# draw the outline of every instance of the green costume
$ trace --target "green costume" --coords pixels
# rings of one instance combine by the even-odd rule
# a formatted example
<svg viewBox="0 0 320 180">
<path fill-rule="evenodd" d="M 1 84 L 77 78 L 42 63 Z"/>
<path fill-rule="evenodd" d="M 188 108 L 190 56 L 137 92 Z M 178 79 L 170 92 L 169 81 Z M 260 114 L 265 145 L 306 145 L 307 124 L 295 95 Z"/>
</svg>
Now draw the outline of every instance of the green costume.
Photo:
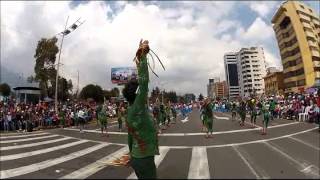
<svg viewBox="0 0 320 180">
<path fill-rule="evenodd" d="M 204 122 L 208 131 L 208 132 L 212 133 L 213 131 L 212 127 L 213 125 L 213 110 L 212 112 L 213 107 L 212 103 L 208 103 L 210 104 L 205 105 L 203 111 L 203 116 Z"/>
<path fill-rule="evenodd" d="M 256 102 L 251 100 L 250 103 L 251 117 L 251 123 L 256 122 L 257 112 L 256 106 Z"/>
<path fill-rule="evenodd" d="M 265 128 L 269 127 L 268 126 L 268 125 L 270 118 L 270 113 L 268 109 L 264 103 L 261 110 L 263 114 L 263 123 Z"/>
<path fill-rule="evenodd" d="M 101 126 L 101 130 L 103 130 L 104 127 L 106 130 L 107 126 L 107 115 L 106 110 L 107 109 L 103 108 L 98 112 L 98 119 Z"/>
<path fill-rule="evenodd" d="M 164 124 L 165 125 L 166 116 L 165 109 L 164 105 L 162 103 L 160 106 L 159 117 L 160 121 L 163 127 Z"/>
<path fill-rule="evenodd" d="M 131 157 L 136 158 L 144 158 L 158 154 L 159 154 L 158 143 L 158 139 L 156 131 L 154 127 L 152 118 L 150 116 L 147 104 L 148 94 L 148 86 L 149 78 L 147 60 L 146 55 L 143 55 L 140 62 L 138 66 L 138 77 L 139 86 L 138 92 L 132 105 L 129 106 L 128 111 L 127 125 L 128 127 L 128 143 Z"/>
<path fill-rule="evenodd" d="M 244 123 L 246 116 L 246 106 L 244 102 L 243 101 L 240 105 L 239 110 L 239 112 L 238 112 L 240 116 L 242 123 Z"/>
<path fill-rule="evenodd" d="M 175 124 L 176 122 L 177 114 L 176 110 L 174 106 L 171 107 L 171 111 L 174 121 Z"/>
<path fill-rule="evenodd" d="M 64 111 L 60 111 L 59 113 L 60 125 L 62 125 L 64 128 L 65 124 L 65 115 Z"/>
<path fill-rule="evenodd" d="M 122 111 L 119 107 L 118 114 L 118 126 L 119 130 L 123 130 L 122 129 L 123 118 L 125 117 L 125 111 Z"/>
<path fill-rule="evenodd" d="M 170 111 L 170 106 L 166 106 L 165 109 L 166 119 L 167 121 L 167 125 L 169 125 L 171 120 L 170 117 L 170 113 L 171 109 Z"/>
<path fill-rule="evenodd" d="M 153 123 L 154 123 L 149 113 L 147 104 L 148 94 L 148 86 L 149 78 L 147 60 L 146 55 L 142 55 L 142 57 L 138 66 L 138 80 L 139 84 L 138 91 L 134 100 L 133 104 L 129 106 L 128 111 L 128 116 L 126 121 L 128 129 L 128 142 L 129 150 L 131 157 L 131 164 L 135 171 L 138 178 L 145 178 L 156 179 L 156 168 L 154 162 L 154 156 L 159 154 L 157 133 Z"/>
</svg>

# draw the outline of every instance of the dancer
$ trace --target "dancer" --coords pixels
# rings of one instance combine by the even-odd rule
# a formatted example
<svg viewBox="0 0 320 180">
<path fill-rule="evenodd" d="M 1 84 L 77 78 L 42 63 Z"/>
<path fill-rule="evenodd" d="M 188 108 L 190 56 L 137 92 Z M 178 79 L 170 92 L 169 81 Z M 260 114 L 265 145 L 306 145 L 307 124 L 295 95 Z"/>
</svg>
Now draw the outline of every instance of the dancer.
<svg viewBox="0 0 320 180">
<path fill-rule="evenodd" d="M 172 124 L 176 124 L 177 116 L 177 114 L 176 109 L 174 105 L 171 105 L 171 111 L 173 119 L 173 120 Z"/>
<path fill-rule="evenodd" d="M 118 111 L 117 115 L 118 113 L 118 126 L 119 132 L 122 132 L 122 127 L 123 119 L 126 113 L 126 111 L 123 104 L 122 102 L 119 106 Z"/>
<path fill-rule="evenodd" d="M 263 103 L 262 108 L 262 110 L 261 110 L 263 114 L 263 122 L 262 135 L 266 135 L 267 134 L 267 130 L 270 118 L 269 105 L 270 104 Z"/>
<path fill-rule="evenodd" d="M 232 120 L 233 122 L 236 118 L 236 111 L 237 111 L 236 107 L 236 103 L 234 102 L 232 102 L 231 108 L 232 116 Z"/>
<path fill-rule="evenodd" d="M 165 107 L 165 111 L 167 123 L 167 127 L 170 127 L 171 117 L 171 106 L 170 108 L 171 104 L 170 106 L 170 100 L 167 105 Z"/>
<path fill-rule="evenodd" d="M 204 105 L 203 110 L 204 116 L 203 116 L 205 124 L 206 124 L 207 133 L 206 134 L 206 138 L 212 137 L 213 129 L 212 130 L 213 122 L 213 106 L 211 102 L 210 103 L 210 99 L 206 99 Z M 210 136 L 209 134 L 210 131 Z"/>
<path fill-rule="evenodd" d="M 250 116 L 250 120 L 251 126 L 253 129 L 256 125 L 254 124 L 256 124 L 257 112 L 256 100 L 253 98 L 250 102 L 250 107 L 249 105 L 251 113 Z"/>
<path fill-rule="evenodd" d="M 108 118 L 107 120 L 108 116 L 107 118 L 106 106 L 104 104 L 101 109 L 101 106 L 99 109 L 101 110 L 98 112 L 98 116 L 97 117 L 100 124 L 101 132 L 102 136 L 104 136 L 103 134 L 103 130 L 105 130 L 107 138 L 109 136 L 107 130 Z"/>
<path fill-rule="evenodd" d="M 241 119 L 240 124 L 240 126 L 244 126 L 244 124 L 246 116 L 246 103 L 242 100 L 240 104 L 239 110 L 239 114 Z"/>
<path fill-rule="evenodd" d="M 138 72 L 138 82 L 135 80 L 130 80 L 125 86 L 123 90 L 123 94 L 126 99 L 129 103 L 128 111 L 128 115 L 126 121 L 128 129 L 128 135 L 129 157 L 130 161 L 128 161 L 132 168 L 133 168 L 138 179 L 157 179 L 156 167 L 154 159 L 154 156 L 159 154 L 158 141 L 156 130 L 147 108 L 148 90 L 149 75 L 148 72 L 147 58 L 146 56 L 150 49 L 147 40 L 142 43 L 142 39 L 140 42 L 140 46 L 136 54 L 136 64 Z"/>
</svg>

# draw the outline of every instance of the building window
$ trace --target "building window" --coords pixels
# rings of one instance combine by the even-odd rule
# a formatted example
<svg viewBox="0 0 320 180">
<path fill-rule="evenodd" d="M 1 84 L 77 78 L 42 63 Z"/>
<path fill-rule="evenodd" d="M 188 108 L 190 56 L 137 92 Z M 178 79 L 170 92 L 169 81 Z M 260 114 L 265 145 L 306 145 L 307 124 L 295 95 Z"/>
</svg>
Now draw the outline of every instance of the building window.
<svg viewBox="0 0 320 180">
<path fill-rule="evenodd" d="M 305 79 L 297 81 L 297 85 L 300 86 L 304 86 L 305 84 Z"/>
</svg>

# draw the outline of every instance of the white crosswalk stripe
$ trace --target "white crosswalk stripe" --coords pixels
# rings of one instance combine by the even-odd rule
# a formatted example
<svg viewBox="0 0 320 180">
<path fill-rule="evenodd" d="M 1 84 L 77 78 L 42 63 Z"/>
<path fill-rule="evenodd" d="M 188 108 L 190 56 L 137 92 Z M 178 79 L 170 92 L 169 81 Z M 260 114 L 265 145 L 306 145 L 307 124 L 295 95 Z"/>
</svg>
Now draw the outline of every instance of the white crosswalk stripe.
<svg viewBox="0 0 320 180">
<path fill-rule="evenodd" d="M 117 158 L 124 154 L 128 153 L 129 152 L 128 147 L 123 147 L 115 152 L 95 162 L 84 167 L 69 174 L 62 177 L 60 178 L 63 179 L 84 179 L 94 174 L 107 166 L 106 162 L 107 163 L 115 158 Z"/>
<path fill-rule="evenodd" d="M 100 149 L 109 145 L 108 143 L 103 143 L 105 144 L 100 144 L 69 154 L 55 159 L 51 159 L 37 163 L 12 169 L 0 171 L 0 177 L 3 178 L 1 179 L 14 177 L 26 174 L 44 169 L 61 163 L 80 157 Z"/>
<path fill-rule="evenodd" d="M 160 145 L 159 151 L 160 155 L 155 156 L 155 163 L 156 167 L 158 167 L 165 157 L 169 150 L 169 148 L 167 147 L 161 147 Z M 126 178 L 128 179 L 137 179 L 137 177 L 135 173 L 134 172 L 130 174 L 131 175 Z"/>
<path fill-rule="evenodd" d="M 87 140 L 81 140 L 79 141 L 78 141 L 70 143 L 57 146 L 44 149 L 37 150 L 35 151 L 28 152 L 16 154 L 4 156 L 0 156 L 0 161 L 5 161 L 17 159 L 23 158 L 36 155 L 42 154 L 58 150 L 70 147 L 81 144 L 86 142 L 90 142 Z"/>
<path fill-rule="evenodd" d="M 17 138 L 24 137 L 22 138 L 27 137 L 41 135 L 45 135 L 49 133 L 42 132 L 40 133 L 27 134 L 23 134 L 12 136 L 0 136 L 0 139 L 6 139 Z"/>
<path fill-rule="evenodd" d="M 2 144 L 5 143 L 9 143 L 22 142 L 36 140 L 49 138 L 53 137 L 57 137 L 60 135 L 52 135 L 48 136 L 44 136 L 32 138 L 20 139 L 12 140 L 8 140 L 2 141 L 1 139 L 0 143 Z"/>
<path fill-rule="evenodd" d="M 10 150 L 17 149 L 32 147 L 42 145 L 58 142 L 66 140 L 72 139 L 74 138 L 68 137 L 62 137 L 64 138 L 57 139 L 46 141 L 45 141 L 34 143 L 19 145 L 8 146 L 4 147 L 0 147 L 0 151 Z"/>
<path fill-rule="evenodd" d="M 209 165 L 208 162 L 207 156 L 207 152 L 205 147 L 194 147 L 192 150 L 192 155 L 190 164 L 189 168 L 188 179 L 210 179 Z"/>
</svg>

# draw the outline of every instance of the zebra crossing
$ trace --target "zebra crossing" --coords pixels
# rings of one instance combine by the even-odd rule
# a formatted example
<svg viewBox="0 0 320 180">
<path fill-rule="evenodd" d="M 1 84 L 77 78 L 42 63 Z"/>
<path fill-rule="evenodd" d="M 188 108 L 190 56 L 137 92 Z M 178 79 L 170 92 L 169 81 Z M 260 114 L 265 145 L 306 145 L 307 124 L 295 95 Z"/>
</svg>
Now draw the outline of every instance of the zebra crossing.
<svg viewBox="0 0 320 180">
<path fill-rule="evenodd" d="M 285 165 L 284 177 L 291 178 L 319 178 L 319 144 L 306 143 L 301 137 L 290 137 L 284 139 L 280 139 L 269 142 L 264 141 L 260 143 L 212 148 L 203 146 L 198 146 L 182 148 L 177 149 L 169 146 L 160 146 L 160 155 L 155 156 L 155 163 L 158 170 L 158 178 L 176 178 L 174 177 L 193 179 L 226 178 L 238 177 L 265 178 L 276 178 L 281 177 L 277 171 L 277 163 Z M 0 138 L 0 151 L 1 149 L 0 162 L 1 167 L 0 174 L 1 179 L 12 178 L 43 178 L 66 179 L 83 179 L 95 177 L 99 173 L 104 172 L 104 178 L 114 177 L 115 170 L 118 170 L 117 178 L 126 179 L 135 179 L 137 178 L 133 170 L 128 167 L 122 167 L 110 166 L 110 162 L 120 157 L 124 154 L 128 153 L 128 147 L 124 145 L 101 142 L 53 134 L 46 132 L 36 132 L 38 133 L 26 134 L 2 135 Z M 303 155 L 293 154 L 287 147 L 281 144 L 296 142 L 301 148 L 306 150 L 310 155 L 315 157 L 315 160 L 310 159 L 304 159 Z M 268 166 L 268 162 L 264 163 L 258 163 L 264 158 L 268 161 L 274 161 L 274 166 Z M 230 164 L 237 167 L 242 170 L 237 171 L 236 167 L 231 173 L 226 167 L 230 167 Z M 252 152 L 252 145 L 261 150 Z M 226 172 L 222 172 L 224 168 Z"/>
</svg>

